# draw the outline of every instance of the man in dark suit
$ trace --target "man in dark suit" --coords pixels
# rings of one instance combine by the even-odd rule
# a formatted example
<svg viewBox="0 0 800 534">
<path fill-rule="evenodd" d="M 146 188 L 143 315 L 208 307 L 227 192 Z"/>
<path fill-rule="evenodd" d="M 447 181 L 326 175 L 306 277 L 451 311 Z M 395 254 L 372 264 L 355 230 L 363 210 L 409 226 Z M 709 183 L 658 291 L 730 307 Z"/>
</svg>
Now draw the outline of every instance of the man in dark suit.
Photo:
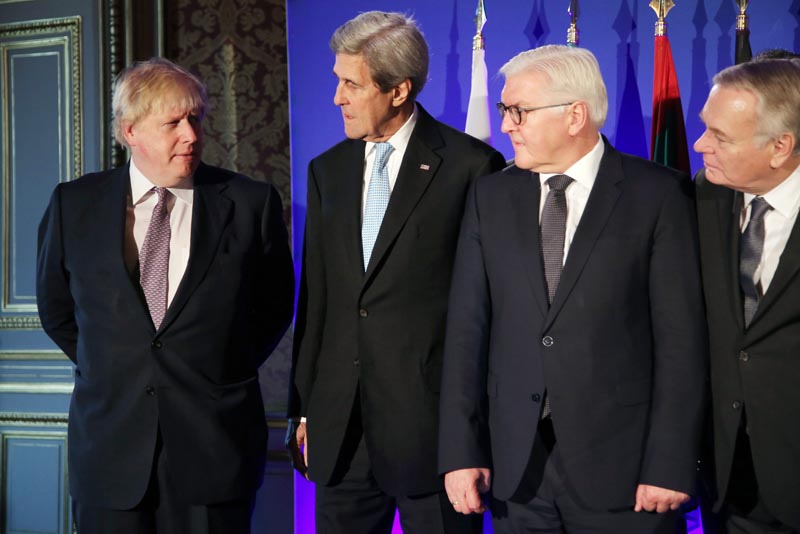
<svg viewBox="0 0 800 534">
<path fill-rule="evenodd" d="M 317 484 L 317 531 L 327 533 L 390 532 L 396 507 L 405 533 L 426 534 L 468 532 L 480 529 L 480 518 L 467 518 L 454 513 L 446 499 L 436 465 L 437 410 L 448 290 L 456 241 L 468 184 L 475 178 L 502 168 L 505 159 L 490 147 L 433 119 L 415 100 L 427 78 L 428 52 L 424 37 L 411 19 L 399 13 L 366 12 L 338 28 L 331 40 L 338 83 L 333 103 L 341 107 L 347 139 L 310 162 L 303 273 L 295 339 L 294 394 L 290 415 L 302 419 L 288 443 L 295 450 L 296 466 Z M 305 459 L 298 449 L 305 444 Z"/>
<path fill-rule="evenodd" d="M 703 408 L 705 336 L 694 211 L 689 176 L 616 151 L 598 132 L 607 115 L 606 89 L 594 56 L 585 49 L 551 45 L 521 53 L 500 69 L 506 80 L 498 108 L 515 150 L 515 166 L 475 181 L 468 196 L 454 268 L 448 318 L 440 413 L 439 462 L 454 509 L 466 514 L 484 509 L 479 493 L 492 489 L 495 533 L 549 532 L 640 533 L 674 532 L 678 508 L 693 487 Z"/>
<path fill-rule="evenodd" d="M 800 230 L 797 220 L 800 196 L 800 60 L 766 59 L 734 66 L 717 74 L 701 116 L 707 128 L 694 146 L 703 156 L 704 167 L 696 179 L 702 269 L 710 340 L 712 405 L 718 499 L 715 508 L 721 509 L 728 533 L 800 533 L 800 313 Z"/>
<path fill-rule="evenodd" d="M 37 295 L 42 327 L 77 367 L 69 418 L 69 473 L 74 516 L 80 534 L 249 533 L 251 511 L 264 468 L 267 433 L 257 371 L 280 339 L 291 319 L 293 292 L 292 266 L 279 197 L 274 187 L 201 162 L 201 121 L 207 105 L 204 85 L 190 73 L 165 59 L 155 59 L 124 69 L 115 84 L 114 105 L 115 136 L 131 150 L 129 166 L 85 176 L 56 188 L 40 226 Z"/>
</svg>

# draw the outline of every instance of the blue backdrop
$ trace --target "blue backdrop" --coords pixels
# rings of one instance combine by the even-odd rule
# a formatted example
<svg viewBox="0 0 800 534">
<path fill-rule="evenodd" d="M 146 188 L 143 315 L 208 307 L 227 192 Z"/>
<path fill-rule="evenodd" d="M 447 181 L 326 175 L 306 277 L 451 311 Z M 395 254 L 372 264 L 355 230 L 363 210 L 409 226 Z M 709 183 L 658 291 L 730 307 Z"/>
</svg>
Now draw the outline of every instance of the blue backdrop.
<svg viewBox="0 0 800 534">
<path fill-rule="evenodd" d="M 306 201 L 306 168 L 311 159 L 343 138 L 341 114 L 332 101 L 336 83 L 332 72 L 333 58 L 327 43 L 334 29 L 360 12 L 375 9 L 404 12 L 414 16 L 428 40 L 431 56 L 429 81 L 418 99 L 435 117 L 463 130 L 470 88 L 471 49 L 475 26 L 473 20 L 477 0 L 350 0 L 346 2 L 323 0 L 287 0 L 294 242 L 296 262 L 300 260 Z M 609 114 L 603 132 L 618 149 L 647 157 L 649 152 L 653 71 L 653 33 L 656 17 L 647 0 L 583 0 L 580 4 L 580 46 L 590 49 L 597 57 L 608 88 Z M 707 95 L 711 76 L 733 63 L 735 18 L 738 13 L 735 0 L 678 0 L 666 20 L 681 91 L 693 173 L 703 164 L 690 146 L 703 131 L 698 116 Z M 544 44 L 565 43 L 568 24 L 568 0 L 485 0 L 488 21 L 484 29 L 490 102 L 499 101 L 503 81 L 495 75 L 500 67 L 518 52 Z M 749 6 L 752 52 L 777 47 L 800 51 L 800 0 L 759 0 Z M 507 157 L 514 155 L 496 117 L 492 114 L 493 144 Z M 304 531 L 310 495 L 300 493 L 297 504 L 298 533 Z"/>
</svg>

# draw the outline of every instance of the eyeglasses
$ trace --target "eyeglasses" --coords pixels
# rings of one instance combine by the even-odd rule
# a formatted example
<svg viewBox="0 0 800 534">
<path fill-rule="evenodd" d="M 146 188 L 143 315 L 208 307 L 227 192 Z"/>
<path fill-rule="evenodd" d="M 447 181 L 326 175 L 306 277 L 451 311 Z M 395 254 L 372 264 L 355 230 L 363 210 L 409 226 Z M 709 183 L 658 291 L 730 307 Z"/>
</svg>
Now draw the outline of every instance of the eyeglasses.
<svg viewBox="0 0 800 534">
<path fill-rule="evenodd" d="M 527 108 L 523 108 L 518 106 L 507 106 L 501 102 L 496 103 L 497 109 L 502 120 L 507 112 L 511 120 L 515 125 L 519 125 L 522 123 L 523 113 L 527 113 L 539 110 L 571 105 L 575 101 L 571 102 Z"/>
</svg>

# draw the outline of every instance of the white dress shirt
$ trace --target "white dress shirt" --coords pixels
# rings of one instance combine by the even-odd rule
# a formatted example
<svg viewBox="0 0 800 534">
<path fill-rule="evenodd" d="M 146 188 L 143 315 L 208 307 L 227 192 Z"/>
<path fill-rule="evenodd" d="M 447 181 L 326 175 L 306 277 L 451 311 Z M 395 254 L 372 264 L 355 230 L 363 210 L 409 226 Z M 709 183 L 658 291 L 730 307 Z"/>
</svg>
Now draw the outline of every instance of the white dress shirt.
<svg viewBox="0 0 800 534">
<path fill-rule="evenodd" d="M 765 294 L 776 272 L 781 255 L 785 247 L 795 223 L 800 207 L 800 166 L 784 181 L 767 193 L 762 196 L 773 209 L 768 211 L 764 217 L 765 234 L 764 247 L 760 262 L 754 274 L 754 278 L 761 295 Z M 749 221 L 752 201 L 756 196 L 745 192 L 742 212 L 740 216 L 740 230 L 744 231 Z"/>
<path fill-rule="evenodd" d="M 167 307 L 171 303 L 188 264 L 190 249 L 193 202 L 193 181 L 191 177 L 181 188 L 167 188 L 172 194 L 168 196 L 167 209 L 169 214 L 171 231 L 169 265 Z M 130 164 L 130 196 L 126 213 L 125 252 L 126 264 L 131 272 L 137 262 L 149 225 L 153 210 L 157 202 L 157 197 L 152 189 L 155 185 L 136 167 L 132 158 Z"/>
<path fill-rule="evenodd" d="M 394 150 L 389 154 L 387 164 L 390 192 L 393 191 L 410 137 L 416 124 L 418 116 L 418 112 L 415 104 L 412 114 L 403 126 L 393 135 L 387 140 L 392 146 Z M 375 157 L 375 142 L 366 142 L 365 151 L 364 171 L 362 195 L 362 219 L 366 203 L 366 197 L 368 189 Z"/>
<path fill-rule="evenodd" d="M 604 153 L 604 143 L 598 133 L 598 141 L 593 149 L 571 166 L 563 173 L 548 174 L 543 172 L 539 174 L 541 189 L 539 212 L 539 220 L 541 224 L 541 214 L 550 189 L 546 182 L 551 177 L 557 174 L 564 174 L 575 180 L 567 188 L 565 192 L 567 204 L 567 216 L 563 260 L 564 264 L 567 259 L 568 252 L 586 205 L 598 172 L 601 160 Z"/>
</svg>

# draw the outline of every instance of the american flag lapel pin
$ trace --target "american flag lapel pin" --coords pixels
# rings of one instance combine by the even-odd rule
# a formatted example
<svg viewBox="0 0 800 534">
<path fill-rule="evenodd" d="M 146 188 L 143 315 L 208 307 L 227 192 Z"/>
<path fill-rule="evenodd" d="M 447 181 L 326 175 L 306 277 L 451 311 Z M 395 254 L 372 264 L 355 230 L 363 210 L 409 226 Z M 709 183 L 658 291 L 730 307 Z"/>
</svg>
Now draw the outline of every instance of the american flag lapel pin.
<svg viewBox="0 0 800 534">
<path fill-rule="evenodd" d="M 424 163 L 420 165 L 420 169 L 424 171 L 429 171 L 430 169 L 430 165 Z"/>
</svg>

